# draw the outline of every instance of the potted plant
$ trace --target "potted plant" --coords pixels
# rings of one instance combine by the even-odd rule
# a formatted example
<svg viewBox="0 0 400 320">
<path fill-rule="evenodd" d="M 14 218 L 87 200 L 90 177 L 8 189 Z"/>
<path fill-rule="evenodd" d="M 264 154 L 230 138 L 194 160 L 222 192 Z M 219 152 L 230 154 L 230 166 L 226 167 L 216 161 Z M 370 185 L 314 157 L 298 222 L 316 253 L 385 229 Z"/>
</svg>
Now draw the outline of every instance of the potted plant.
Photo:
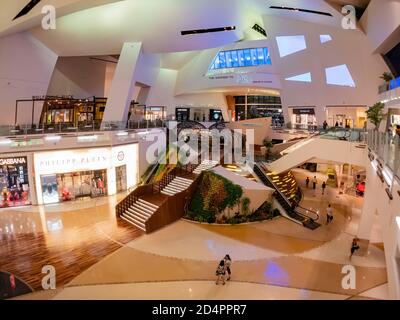
<svg viewBox="0 0 400 320">
<path fill-rule="evenodd" d="M 267 139 L 264 139 L 263 142 L 264 147 L 266 147 L 267 151 L 267 155 L 266 153 L 267 157 L 269 154 L 270 156 L 271 150 L 273 147 L 274 146 L 271 140 Z"/>
<path fill-rule="evenodd" d="M 392 79 L 393 81 L 394 77 L 392 73 L 388 72 L 384 72 L 380 77 L 380 79 L 382 79 L 387 83 L 389 83 Z"/>
<path fill-rule="evenodd" d="M 385 104 L 381 102 L 378 102 L 376 103 L 366 111 L 367 117 L 367 118 L 371 123 L 375 125 L 375 130 L 378 131 L 381 123 L 382 121 L 386 116 L 386 115 L 383 111 L 385 107 Z"/>
</svg>

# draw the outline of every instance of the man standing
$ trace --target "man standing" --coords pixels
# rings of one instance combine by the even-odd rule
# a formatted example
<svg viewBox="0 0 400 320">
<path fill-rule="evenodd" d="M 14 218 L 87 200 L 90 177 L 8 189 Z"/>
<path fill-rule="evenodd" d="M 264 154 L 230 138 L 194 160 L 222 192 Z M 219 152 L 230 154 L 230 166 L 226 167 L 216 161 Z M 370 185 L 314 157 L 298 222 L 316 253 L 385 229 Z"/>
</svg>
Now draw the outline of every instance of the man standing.
<svg viewBox="0 0 400 320">
<path fill-rule="evenodd" d="M 318 177 L 314 176 L 313 181 L 313 188 L 315 191 L 317 183 L 317 178 Z"/>
<path fill-rule="evenodd" d="M 322 184 L 322 195 L 326 194 L 325 193 L 326 185 L 327 187 L 325 180 Z"/>
<path fill-rule="evenodd" d="M 333 221 L 333 211 L 331 205 L 332 204 L 329 204 L 327 210 L 327 220 L 326 224 L 328 225 L 329 224 Z"/>
<path fill-rule="evenodd" d="M 308 190 L 309 186 L 310 180 L 308 176 L 306 179 L 306 187 Z"/>
</svg>

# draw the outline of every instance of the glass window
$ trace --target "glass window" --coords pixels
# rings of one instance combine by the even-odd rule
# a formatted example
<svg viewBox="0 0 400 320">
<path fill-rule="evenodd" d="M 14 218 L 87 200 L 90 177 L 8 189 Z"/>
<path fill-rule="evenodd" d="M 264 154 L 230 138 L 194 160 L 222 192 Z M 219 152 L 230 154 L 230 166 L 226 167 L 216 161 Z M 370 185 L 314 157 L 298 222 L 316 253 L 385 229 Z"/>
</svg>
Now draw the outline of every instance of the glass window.
<svg viewBox="0 0 400 320">
<path fill-rule="evenodd" d="M 244 51 L 242 50 L 240 50 L 236 51 L 238 52 L 238 56 L 239 64 L 240 67 L 244 67 L 245 65 L 244 61 L 245 61 L 244 55 Z"/>
<path fill-rule="evenodd" d="M 251 66 L 251 58 L 250 49 L 245 49 L 244 52 L 244 56 L 245 60 L 244 63 L 245 61 L 245 66 Z"/>
<path fill-rule="evenodd" d="M 232 67 L 239 67 L 238 55 L 238 51 L 233 51 L 231 52 L 232 62 Z"/>
<path fill-rule="evenodd" d="M 250 50 L 251 54 L 251 60 L 252 66 L 257 66 L 258 64 L 258 62 L 257 49 L 252 49 Z"/>
<path fill-rule="evenodd" d="M 265 64 L 264 56 L 264 52 L 263 48 L 258 48 L 257 50 L 258 60 L 258 64 L 261 65 Z"/>
<path fill-rule="evenodd" d="M 226 68 L 225 57 L 225 52 L 221 52 L 219 53 L 219 57 L 220 63 L 219 68 Z"/>
<path fill-rule="evenodd" d="M 270 57 L 268 48 L 264 48 L 264 54 L 265 64 L 270 65 L 272 64 Z"/>
<path fill-rule="evenodd" d="M 226 60 L 226 66 L 227 68 L 231 68 L 232 66 L 232 60 L 231 53 L 232 52 L 229 51 L 225 52 Z"/>
<path fill-rule="evenodd" d="M 226 51 L 222 51 L 217 54 L 209 68 L 211 70 L 227 68 L 245 67 L 263 65 L 271 65 L 271 60 L 269 54 L 268 48 L 248 48 L 244 49 L 232 50 Z"/>
</svg>

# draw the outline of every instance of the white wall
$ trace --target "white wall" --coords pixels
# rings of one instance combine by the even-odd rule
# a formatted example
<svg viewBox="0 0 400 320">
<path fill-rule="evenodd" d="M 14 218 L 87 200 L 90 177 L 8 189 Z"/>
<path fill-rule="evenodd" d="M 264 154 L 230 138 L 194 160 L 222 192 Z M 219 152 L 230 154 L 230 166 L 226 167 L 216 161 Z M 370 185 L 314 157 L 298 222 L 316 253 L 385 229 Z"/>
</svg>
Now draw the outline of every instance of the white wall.
<svg viewBox="0 0 400 320">
<path fill-rule="evenodd" d="M 50 95 L 72 95 L 77 98 L 85 98 L 93 96 L 99 97 L 103 97 L 105 90 L 106 71 L 107 63 L 97 60 L 90 59 L 90 57 L 60 57 L 58 60 L 50 82 L 48 93 Z"/>
<path fill-rule="evenodd" d="M 167 106 L 167 115 L 175 115 L 175 108 L 178 106 L 199 107 L 206 108 L 221 108 L 224 112 L 223 117 L 228 120 L 227 107 L 227 102 L 224 94 L 216 92 L 194 93 L 180 94 L 176 94 L 176 85 L 178 74 L 179 73 L 175 70 L 160 68 L 159 72 L 156 80 L 151 88 L 146 104 L 149 106 Z"/>
<path fill-rule="evenodd" d="M 374 220 L 375 214 L 378 214 L 378 219 L 382 229 L 383 239 L 385 251 L 386 263 L 388 278 L 390 299 L 400 299 L 400 261 L 395 261 L 400 259 L 400 226 L 396 222 L 396 218 L 400 218 L 400 187 L 398 181 L 395 181 L 392 192 L 394 197 L 391 201 L 385 191 L 387 185 L 380 180 L 370 161 L 366 159 L 367 165 L 367 180 L 363 212 L 358 233 L 359 238 L 369 239 L 371 232 L 372 224 Z M 364 230 L 367 227 L 369 231 Z"/>
<path fill-rule="evenodd" d="M 14 124 L 14 119 L 15 103 L 17 99 L 32 99 L 32 96 L 41 95 L 46 95 L 49 84 L 57 59 L 57 55 L 27 33 L 20 33 L 15 35 L 10 36 L 0 39 L 0 109 L 2 113 L 0 120 L 0 124 Z M 19 115 L 17 122 L 20 124 L 31 124 L 31 104 L 21 104 Z"/>
<path fill-rule="evenodd" d="M 367 35 L 372 46 L 373 50 L 384 54 L 392 48 L 399 42 L 400 34 L 400 0 L 371 0 L 371 1 L 364 14 L 360 22 L 361 26 Z"/>
<path fill-rule="evenodd" d="M 297 20 L 287 19 L 274 16 L 264 16 L 264 27 L 268 30 L 269 40 L 244 41 L 220 48 L 205 50 L 201 52 L 179 70 L 177 79 L 176 94 L 182 94 L 208 90 L 220 90 L 244 87 L 281 90 L 282 102 L 287 116 L 289 106 L 315 106 L 318 124 L 322 124 L 326 117 L 325 106 L 330 105 L 373 105 L 378 99 L 378 87 L 381 83 L 380 75 L 388 69 L 380 55 L 373 53 L 373 49 L 364 33 L 359 30 L 349 30 L 314 24 Z M 207 74 L 208 68 L 216 54 L 220 50 L 227 50 L 235 48 L 249 48 L 267 46 L 270 50 L 272 66 L 264 66 L 256 68 L 241 68 L 240 73 L 227 73 L 212 76 Z M 356 84 L 356 88 L 328 85 L 326 83 L 325 69 L 343 64 L 347 65 Z M 305 35 L 307 46 L 306 50 L 281 58 L 280 57 L 276 40 L 276 36 L 292 36 L 295 35 Z M 291 82 L 283 79 L 302 74 L 312 72 L 312 83 Z M 324 33 L 332 36 L 333 40 L 324 44 L 320 44 L 320 37 Z"/>
</svg>

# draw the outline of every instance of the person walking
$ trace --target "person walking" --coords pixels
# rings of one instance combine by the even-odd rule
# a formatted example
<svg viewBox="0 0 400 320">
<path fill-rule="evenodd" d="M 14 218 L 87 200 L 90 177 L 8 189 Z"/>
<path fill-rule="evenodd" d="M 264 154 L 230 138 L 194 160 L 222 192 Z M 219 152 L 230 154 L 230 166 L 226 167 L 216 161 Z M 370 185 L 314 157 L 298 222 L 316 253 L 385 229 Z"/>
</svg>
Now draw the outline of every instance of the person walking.
<svg viewBox="0 0 400 320">
<path fill-rule="evenodd" d="M 331 223 L 333 220 L 333 210 L 331 204 L 329 204 L 327 210 L 327 219 L 326 223 L 327 225 Z"/>
<path fill-rule="evenodd" d="M 222 280 L 222 284 L 225 285 L 225 276 L 226 272 L 225 269 L 225 265 L 224 260 L 221 260 L 217 268 L 216 273 L 217 278 L 216 283 L 216 285 L 220 285 L 219 284 Z"/>
<path fill-rule="evenodd" d="M 232 261 L 229 254 L 227 254 L 224 258 L 224 262 L 226 271 L 228 274 L 227 282 L 228 281 L 231 279 L 231 271 L 230 266 L 231 268 Z"/>
<path fill-rule="evenodd" d="M 306 179 L 306 187 L 308 190 L 309 187 L 310 179 L 308 176 Z"/>
<path fill-rule="evenodd" d="M 359 245 L 358 244 L 358 240 L 360 240 L 356 237 L 355 237 L 352 242 L 351 249 L 351 253 L 349 258 L 351 259 L 355 252 L 360 249 Z"/>
<path fill-rule="evenodd" d="M 325 181 L 322 183 L 322 195 L 326 194 L 325 193 L 325 190 L 327 185 Z"/>
<path fill-rule="evenodd" d="M 323 122 L 323 129 L 325 132 L 328 126 L 328 124 L 326 120 Z"/>
<path fill-rule="evenodd" d="M 313 181 L 313 188 L 315 191 L 317 183 L 317 179 L 316 176 L 314 176 Z"/>
</svg>

